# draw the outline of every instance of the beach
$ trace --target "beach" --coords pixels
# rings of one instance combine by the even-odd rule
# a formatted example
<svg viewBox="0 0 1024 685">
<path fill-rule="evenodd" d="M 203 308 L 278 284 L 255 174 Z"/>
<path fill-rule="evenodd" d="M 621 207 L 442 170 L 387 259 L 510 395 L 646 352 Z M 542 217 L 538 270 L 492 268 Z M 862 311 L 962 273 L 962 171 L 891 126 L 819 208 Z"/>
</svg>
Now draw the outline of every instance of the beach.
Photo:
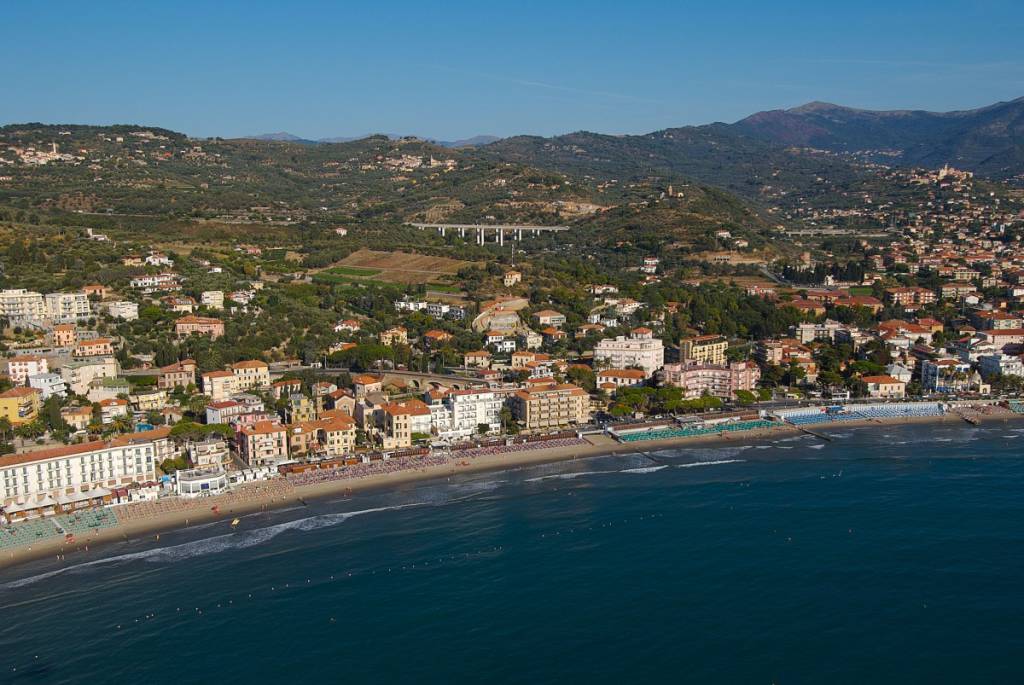
<svg viewBox="0 0 1024 685">
<path fill-rule="evenodd" d="M 784 437 L 833 429 L 839 426 L 853 428 L 877 425 L 900 425 L 940 423 L 969 425 L 962 417 L 949 412 L 943 416 L 903 418 L 888 420 L 854 420 L 813 426 L 810 432 L 786 424 L 739 433 L 642 441 L 626 444 L 618 442 L 605 434 L 586 435 L 581 444 L 531 449 L 514 452 L 488 454 L 380 474 L 296 485 L 283 478 L 240 485 L 230 493 L 193 499 L 175 498 L 157 507 L 150 502 L 116 506 L 118 525 L 97 529 L 69 544 L 61 537 L 49 538 L 5 551 L 0 559 L 0 569 L 47 557 L 70 563 L 80 562 L 95 550 L 111 543 L 147 536 L 157 537 L 165 531 L 220 522 L 228 532 L 234 519 L 252 513 L 303 504 L 307 501 L 369 490 L 390 488 L 418 481 L 449 478 L 463 474 L 505 470 L 592 457 L 645 453 L 673 448 L 726 446 L 754 444 Z M 996 415 L 980 415 L 975 418 L 984 423 L 1016 420 L 1024 416 L 1006 412 Z"/>
</svg>

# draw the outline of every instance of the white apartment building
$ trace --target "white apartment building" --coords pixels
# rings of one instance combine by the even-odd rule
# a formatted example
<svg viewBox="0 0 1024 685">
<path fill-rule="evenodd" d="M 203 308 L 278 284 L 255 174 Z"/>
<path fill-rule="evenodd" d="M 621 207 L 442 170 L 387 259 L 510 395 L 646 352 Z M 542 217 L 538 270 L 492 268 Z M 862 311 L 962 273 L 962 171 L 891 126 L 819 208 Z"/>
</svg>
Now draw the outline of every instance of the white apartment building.
<svg viewBox="0 0 1024 685">
<path fill-rule="evenodd" d="M 443 401 L 450 415 L 450 422 L 448 428 L 449 436 L 453 438 L 467 438 L 479 434 L 481 425 L 488 425 L 488 432 L 498 432 L 501 427 L 500 412 L 504 402 L 494 391 L 480 390 L 456 390 L 449 393 Z"/>
<path fill-rule="evenodd" d="M 997 353 L 999 354 L 986 355 L 979 357 L 980 369 L 981 373 L 986 377 L 995 375 L 1018 376 L 1024 376 L 1024 363 L 1019 356 Z"/>
<path fill-rule="evenodd" d="M 168 453 L 169 443 L 165 431 L 152 431 L 153 437 L 144 433 L 126 436 L 107 442 L 100 441 L 71 445 L 0 457 L 0 498 L 7 516 L 16 518 L 51 514 L 81 506 L 100 504 L 111 494 L 109 488 L 155 480 L 157 462 Z"/>
<path fill-rule="evenodd" d="M 116 377 L 118 373 L 118 367 L 115 357 L 98 357 L 90 359 L 74 361 L 66 363 L 60 368 L 60 373 L 70 391 L 78 395 L 87 395 L 90 384 L 94 379 Z"/>
<path fill-rule="evenodd" d="M 216 290 L 212 290 L 210 291 L 205 291 L 201 293 L 200 304 L 210 309 L 219 310 L 224 309 L 224 292 Z"/>
<path fill-rule="evenodd" d="M 16 386 L 25 385 L 29 377 L 34 375 L 45 374 L 49 372 L 48 362 L 46 358 L 38 355 L 19 355 L 7 359 L 7 370 L 12 383 Z"/>
<path fill-rule="evenodd" d="M 42 294 L 24 289 L 9 289 L 0 291 L 0 318 L 6 318 L 13 324 L 39 321 L 47 317 L 47 307 Z"/>
<path fill-rule="evenodd" d="M 112 317 L 128 321 L 137 320 L 139 313 L 138 304 L 130 301 L 117 301 L 113 302 L 104 303 L 103 307 L 106 312 Z"/>
<path fill-rule="evenodd" d="M 66 397 L 67 393 L 67 386 L 60 374 L 54 373 L 43 373 L 35 375 L 28 376 L 28 386 L 40 390 L 42 398 L 44 401 L 53 396 Z"/>
<path fill-rule="evenodd" d="M 661 340 L 654 338 L 651 330 L 646 328 L 638 328 L 633 330 L 629 337 L 619 336 L 613 339 L 601 339 L 594 350 L 594 359 L 596 364 L 605 367 L 622 369 L 635 367 L 643 369 L 646 377 L 650 377 L 664 365 L 664 348 Z"/>
<path fill-rule="evenodd" d="M 72 323 L 89 318 L 91 314 L 91 308 L 88 296 L 83 292 L 66 292 L 62 293 L 49 293 L 45 295 L 45 302 L 49 318 L 56 323 Z"/>
</svg>

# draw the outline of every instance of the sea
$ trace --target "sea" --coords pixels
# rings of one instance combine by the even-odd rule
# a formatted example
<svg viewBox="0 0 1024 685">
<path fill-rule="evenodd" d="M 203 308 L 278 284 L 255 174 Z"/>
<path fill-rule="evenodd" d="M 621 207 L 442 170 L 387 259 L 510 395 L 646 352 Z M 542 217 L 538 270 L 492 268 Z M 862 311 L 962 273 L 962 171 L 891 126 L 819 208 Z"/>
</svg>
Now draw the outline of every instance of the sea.
<svg viewBox="0 0 1024 685">
<path fill-rule="evenodd" d="M 226 521 L 101 547 L 61 563 L 48 559 L 0 572 L 0 683 L 567 683 L 1024 683 L 1024 422 L 830 428 L 831 443 L 807 435 L 749 444 L 704 445 L 587 459 L 430 481 L 245 516 L 234 532 Z"/>
</svg>

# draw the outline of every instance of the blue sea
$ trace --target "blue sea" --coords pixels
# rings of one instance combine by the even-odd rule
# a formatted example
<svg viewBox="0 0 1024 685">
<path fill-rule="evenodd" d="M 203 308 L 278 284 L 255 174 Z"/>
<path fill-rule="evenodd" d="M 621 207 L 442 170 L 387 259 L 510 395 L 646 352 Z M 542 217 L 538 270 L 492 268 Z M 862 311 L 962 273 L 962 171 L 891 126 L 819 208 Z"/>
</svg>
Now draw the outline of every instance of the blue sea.
<svg viewBox="0 0 1024 685">
<path fill-rule="evenodd" d="M 771 443 L 688 448 L 591 459 L 422 483 L 245 517 L 235 533 L 224 522 L 103 547 L 61 563 L 48 560 L 0 572 L 0 683 L 465 683 L 1021 683 L 1024 670 L 1024 422 L 1007 424 L 837 428 L 828 443 L 810 437 L 784 438 Z"/>
</svg>

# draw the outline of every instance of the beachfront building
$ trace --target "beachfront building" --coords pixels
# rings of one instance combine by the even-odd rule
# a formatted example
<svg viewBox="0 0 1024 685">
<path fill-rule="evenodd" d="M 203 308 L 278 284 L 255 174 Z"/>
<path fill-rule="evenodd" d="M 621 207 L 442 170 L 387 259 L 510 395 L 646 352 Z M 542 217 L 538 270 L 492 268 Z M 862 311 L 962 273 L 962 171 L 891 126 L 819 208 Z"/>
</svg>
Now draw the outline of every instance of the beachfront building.
<svg viewBox="0 0 1024 685">
<path fill-rule="evenodd" d="M 32 422 L 38 417 L 42 404 L 42 395 L 39 389 L 29 387 L 19 386 L 0 393 L 0 418 L 6 418 L 13 427 Z"/>
<path fill-rule="evenodd" d="M 402 448 L 411 446 L 413 440 L 421 435 L 429 436 L 431 432 L 431 412 L 425 403 L 420 400 L 412 399 L 400 402 L 388 402 L 383 407 L 383 421 L 382 446 L 386 449 Z"/>
<path fill-rule="evenodd" d="M 885 375 L 863 376 L 862 381 L 866 384 L 868 395 L 873 398 L 890 399 L 903 399 L 905 396 L 906 383 L 891 376 Z"/>
<path fill-rule="evenodd" d="M 9 358 L 7 362 L 8 375 L 13 384 L 17 386 L 25 385 L 30 376 L 45 374 L 49 372 L 48 360 L 44 357 L 37 355 L 20 355 Z"/>
<path fill-rule="evenodd" d="M 37 517 L 109 502 L 112 488 L 155 480 L 157 463 L 172 452 L 166 429 L 128 435 L 109 441 L 95 441 L 0 457 L 0 496 L 5 516 L 9 519 Z"/>
<path fill-rule="evenodd" d="M 453 439 L 464 439 L 483 433 L 497 433 L 501 427 L 500 413 L 504 403 L 502 398 L 492 390 L 484 390 L 469 389 L 465 390 L 452 390 L 445 395 L 443 402 L 448 414 L 446 436 Z"/>
<path fill-rule="evenodd" d="M 204 335 L 214 339 L 218 338 L 224 335 L 224 322 L 217 318 L 190 315 L 177 319 L 175 323 L 175 332 L 178 337 L 187 337 L 191 335 Z"/>
<path fill-rule="evenodd" d="M 289 454 L 293 458 L 331 458 L 350 454 L 355 448 L 356 431 L 354 419 L 339 412 L 320 419 L 288 425 Z"/>
<path fill-rule="evenodd" d="M 238 390 L 246 390 L 255 388 L 260 389 L 270 387 L 271 383 L 268 363 L 256 360 L 239 361 L 231 366 L 231 372 L 235 376 Z"/>
<path fill-rule="evenodd" d="M 971 369 L 971 365 L 958 359 L 947 358 L 933 359 L 927 359 L 922 361 L 920 365 L 921 377 L 921 387 L 927 392 L 948 393 L 965 391 L 969 386 L 969 377 Z"/>
<path fill-rule="evenodd" d="M 613 339 L 603 339 L 598 342 L 594 350 L 594 362 L 599 366 L 619 369 L 632 368 L 642 369 L 648 379 L 664 365 L 664 348 L 661 340 L 653 337 L 653 332 L 649 329 L 641 327 L 633 330 L 629 336 L 618 336 Z"/>
<path fill-rule="evenodd" d="M 761 376 L 759 367 L 753 361 L 737 362 L 726 364 L 706 364 L 691 360 L 678 363 L 665 365 L 658 377 L 662 384 L 683 388 L 683 399 L 694 399 L 706 395 L 727 400 L 735 399 L 738 391 L 754 392 Z"/>
<path fill-rule="evenodd" d="M 728 346 L 728 341 L 721 335 L 703 335 L 683 339 L 680 343 L 680 355 L 682 359 L 710 365 L 724 365 L 726 361 L 726 353 Z"/>
<path fill-rule="evenodd" d="M 272 466 L 289 459 L 287 429 L 279 423 L 268 421 L 259 421 L 252 425 L 240 427 L 237 436 L 237 444 L 240 457 L 251 467 Z"/>
<path fill-rule="evenodd" d="M 516 392 L 510 397 L 510 405 L 514 418 L 528 431 L 543 431 L 588 423 L 590 419 L 590 398 L 586 391 L 572 384 L 564 384 L 560 385 L 551 383 L 535 385 Z"/>
<path fill-rule="evenodd" d="M 176 494 L 182 497 L 191 498 L 216 495 L 225 492 L 229 489 L 229 480 L 226 472 L 220 465 L 178 470 L 174 475 Z"/>
<path fill-rule="evenodd" d="M 984 355 L 979 357 L 980 371 L 987 378 L 993 376 L 1024 376 L 1024 361 L 1020 356 L 1001 353 L 996 354 Z"/>
</svg>

